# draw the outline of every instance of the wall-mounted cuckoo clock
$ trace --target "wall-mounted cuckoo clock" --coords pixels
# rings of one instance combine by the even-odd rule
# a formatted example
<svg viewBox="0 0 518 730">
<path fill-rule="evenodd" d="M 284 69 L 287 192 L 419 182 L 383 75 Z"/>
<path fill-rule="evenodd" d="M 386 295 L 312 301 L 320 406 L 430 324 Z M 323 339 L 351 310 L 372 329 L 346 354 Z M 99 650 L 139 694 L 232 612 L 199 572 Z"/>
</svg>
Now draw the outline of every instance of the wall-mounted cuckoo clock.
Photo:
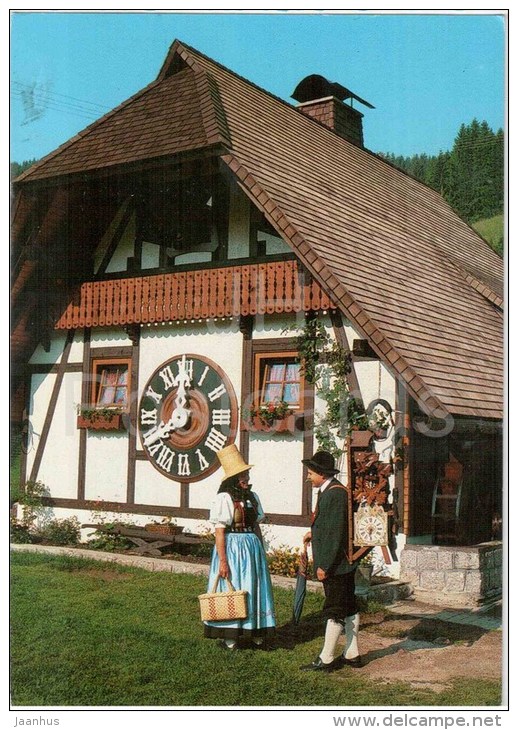
<svg viewBox="0 0 518 730">
<path fill-rule="evenodd" d="M 160 365 L 145 385 L 138 412 L 138 427 L 145 454 L 154 467 L 168 478 L 182 482 L 200 481 L 220 467 L 217 452 L 234 441 L 238 420 L 238 409 L 237 400 L 230 380 L 219 366 L 204 356 L 189 354 L 182 354 L 174 357 Z"/>
</svg>

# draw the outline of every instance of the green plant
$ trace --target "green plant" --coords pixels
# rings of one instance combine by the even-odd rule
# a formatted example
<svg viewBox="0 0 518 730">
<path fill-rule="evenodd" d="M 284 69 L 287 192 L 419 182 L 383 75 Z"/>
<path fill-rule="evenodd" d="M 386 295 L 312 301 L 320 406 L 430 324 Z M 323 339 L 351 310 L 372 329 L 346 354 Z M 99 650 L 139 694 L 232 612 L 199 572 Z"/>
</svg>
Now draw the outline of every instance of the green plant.
<svg viewBox="0 0 518 730">
<path fill-rule="evenodd" d="M 97 529 L 87 541 L 86 546 L 88 549 L 112 552 L 122 551 L 130 548 L 134 544 L 127 538 L 118 534 L 110 534 Z"/>
<path fill-rule="evenodd" d="M 374 554 L 372 549 L 368 549 L 370 550 L 364 554 L 361 558 L 359 562 L 359 565 L 366 566 L 373 566 L 374 564 Z"/>
<path fill-rule="evenodd" d="M 282 545 L 277 548 L 271 549 L 267 554 L 267 560 L 270 571 L 276 575 L 291 577 L 296 577 L 299 569 L 300 551 L 289 547 L 285 545 Z M 311 566 L 308 564 L 308 573 L 311 574 Z"/>
<path fill-rule="evenodd" d="M 71 518 L 55 519 L 51 520 L 38 530 L 38 535 L 44 540 L 56 545 L 74 545 L 80 543 L 80 523 L 76 517 L 69 517 Z"/>
<path fill-rule="evenodd" d="M 89 406 L 77 405 L 77 414 L 89 421 L 94 422 L 98 420 L 105 420 L 111 422 L 117 415 L 121 415 L 125 412 L 123 409 L 111 407 L 105 407 Z"/>
<path fill-rule="evenodd" d="M 117 507 L 103 500 L 99 499 L 94 502 L 94 507 L 90 512 L 91 521 L 95 524 L 107 527 L 124 524 L 130 527 L 135 526 L 134 523 L 128 522 L 122 522 L 120 515 L 117 511 Z M 114 509 L 110 509 L 110 507 L 114 507 Z"/>
<path fill-rule="evenodd" d="M 256 407 L 252 406 L 250 407 L 246 418 L 251 421 L 255 418 L 258 417 L 263 425 L 271 426 L 278 420 L 285 418 L 290 412 L 289 405 L 283 401 L 273 401 Z"/>
<path fill-rule="evenodd" d="M 45 509 L 44 498 L 49 496 L 49 489 L 42 482 L 29 480 L 25 484 L 19 497 L 19 501 L 22 513 L 21 524 L 28 529 L 32 528 L 37 517 L 41 515 Z"/>
<path fill-rule="evenodd" d="M 331 452 L 336 459 L 342 454 L 344 440 L 352 429 L 364 429 L 368 427 L 366 414 L 359 401 L 350 394 L 347 376 L 351 369 L 351 355 L 338 342 L 330 336 L 322 322 L 314 318 L 307 320 L 296 338 L 296 346 L 298 350 L 301 369 L 307 382 L 315 386 L 316 393 L 326 404 L 325 412 L 316 418 L 314 428 L 315 435 L 319 448 Z"/>
<path fill-rule="evenodd" d="M 19 544 L 22 543 L 33 543 L 33 535 L 28 527 L 19 522 L 14 517 L 10 519 L 10 542 Z"/>
</svg>

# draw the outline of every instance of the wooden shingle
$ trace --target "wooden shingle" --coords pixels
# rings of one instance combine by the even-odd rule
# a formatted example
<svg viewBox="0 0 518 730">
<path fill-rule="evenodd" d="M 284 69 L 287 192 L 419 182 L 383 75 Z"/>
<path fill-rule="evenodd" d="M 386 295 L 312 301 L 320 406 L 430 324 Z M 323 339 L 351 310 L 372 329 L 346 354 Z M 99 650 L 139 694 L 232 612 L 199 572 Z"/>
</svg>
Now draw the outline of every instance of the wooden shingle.
<svg viewBox="0 0 518 730">
<path fill-rule="evenodd" d="M 221 145 L 221 158 L 247 194 L 332 299 L 394 373 L 402 379 L 416 400 L 433 413 L 498 418 L 502 416 L 503 372 L 502 261 L 470 226 L 456 215 L 439 194 L 367 150 L 349 142 L 300 111 L 176 40 L 156 81 L 23 174 L 18 181 L 34 181 L 191 151 Z"/>
</svg>

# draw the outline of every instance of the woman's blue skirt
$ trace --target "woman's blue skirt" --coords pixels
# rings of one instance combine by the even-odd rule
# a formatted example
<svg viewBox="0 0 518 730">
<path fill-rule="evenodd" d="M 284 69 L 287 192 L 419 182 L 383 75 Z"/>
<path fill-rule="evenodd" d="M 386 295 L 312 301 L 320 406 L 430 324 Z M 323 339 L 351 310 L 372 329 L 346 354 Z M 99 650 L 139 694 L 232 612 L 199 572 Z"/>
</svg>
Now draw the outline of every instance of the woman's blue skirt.
<svg viewBox="0 0 518 730">
<path fill-rule="evenodd" d="M 275 621 L 272 585 L 264 549 L 258 537 L 253 533 L 227 533 L 225 536 L 227 561 L 229 566 L 231 583 L 236 590 L 247 590 L 248 614 L 247 619 L 215 622 L 204 622 L 204 635 L 209 638 L 219 638 L 236 639 L 240 636 L 248 637 L 265 636 L 274 631 Z M 219 572 L 220 560 L 216 549 L 214 547 L 209 575 L 207 592 L 212 592 L 215 580 Z M 225 579 L 220 579 L 216 591 L 219 592 L 228 590 Z"/>
</svg>

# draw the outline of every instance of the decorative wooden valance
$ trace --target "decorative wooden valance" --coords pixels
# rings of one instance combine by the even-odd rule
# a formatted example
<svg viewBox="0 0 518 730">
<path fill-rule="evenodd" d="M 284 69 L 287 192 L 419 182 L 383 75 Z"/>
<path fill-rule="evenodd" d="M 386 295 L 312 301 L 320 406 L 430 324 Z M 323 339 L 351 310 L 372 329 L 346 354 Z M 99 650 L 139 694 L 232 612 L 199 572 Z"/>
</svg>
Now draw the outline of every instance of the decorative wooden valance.
<svg viewBox="0 0 518 730">
<path fill-rule="evenodd" d="M 202 269 L 165 274 L 84 283 L 57 323 L 55 329 L 71 329 L 89 327 L 165 322 L 170 321 L 207 319 L 247 315 L 326 310 L 336 308 L 316 281 L 309 279 L 295 260 L 276 262 Z"/>
</svg>

